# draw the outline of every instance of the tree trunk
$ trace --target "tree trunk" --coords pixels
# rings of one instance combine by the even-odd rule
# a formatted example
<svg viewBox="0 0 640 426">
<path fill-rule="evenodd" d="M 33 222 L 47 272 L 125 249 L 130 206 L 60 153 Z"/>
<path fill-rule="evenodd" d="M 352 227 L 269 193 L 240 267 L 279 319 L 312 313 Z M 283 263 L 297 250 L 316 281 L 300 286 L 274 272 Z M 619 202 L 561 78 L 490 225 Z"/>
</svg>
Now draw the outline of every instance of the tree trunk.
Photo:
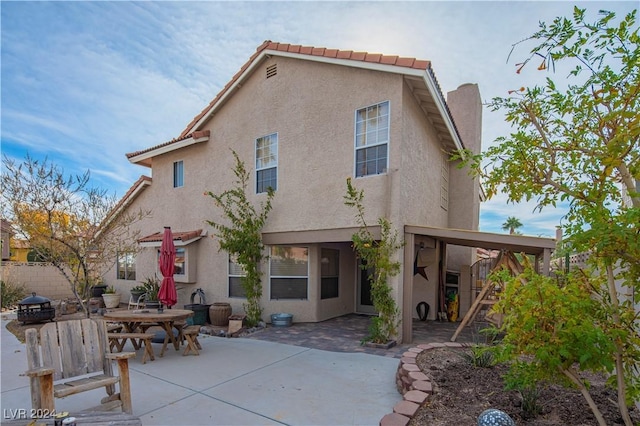
<svg viewBox="0 0 640 426">
<path fill-rule="evenodd" d="M 562 369 L 561 367 L 560 371 L 566 376 L 576 385 L 587 402 L 598 422 L 599 426 L 607 426 L 602 414 L 592 398 L 588 390 L 582 381 L 575 372 L 571 369 Z"/>
<path fill-rule="evenodd" d="M 624 367 L 622 358 L 623 348 L 618 338 L 614 341 L 616 349 L 615 356 L 616 381 L 619 411 L 626 426 L 633 426 L 626 402 L 627 397 L 624 376 Z M 612 306 L 612 319 L 616 328 L 620 328 L 621 324 L 619 313 L 619 303 L 618 294 L 615 285 L 615 279 L 612 265 L 606 265 L 608 290 Z"/>
</svg>

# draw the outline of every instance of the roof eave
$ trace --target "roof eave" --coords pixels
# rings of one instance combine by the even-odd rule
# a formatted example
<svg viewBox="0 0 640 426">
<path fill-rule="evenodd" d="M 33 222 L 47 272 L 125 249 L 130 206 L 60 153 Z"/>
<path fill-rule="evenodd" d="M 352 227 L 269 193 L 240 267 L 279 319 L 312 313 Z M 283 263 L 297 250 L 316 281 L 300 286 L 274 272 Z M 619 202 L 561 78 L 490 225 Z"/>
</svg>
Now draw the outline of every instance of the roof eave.
<svg viewBox="0 0 640 426">
<path fill-rule="evenodd" d="M 422 73 L 426 86 L 431 93 L 435 102 L 437 108 L 440 114 L 443 118 L 446 126 L 457 150 L 462 153 L 464 152 L 464 146 L 449 111 L 445 101 L 432 74 L 426 71 Z"/>
<path fill-rule="evenodd" d="M 208 232 L 207 230 L 202 230 L 202 232 L 198 235 L 189 239 L 185 240 L 178 239 L 173 241 L 175 247 L 183 247 L 193 243 L 207 236 Z M 144 248 L 153 247 L 161 247 L 163 241 L 147 241 L 145 242 L 139 242 L 139 246 Z"/>
<path fill-rule="evenodd" d="M 131 157 L 128 159 L 131 163 L 152 168 L 152 158 L 164 154 L 192 145 L 208 141 L 211 138 L 208 134 L 197 137 L 190 137 L 180 141 L 165 145 L 159 147 Z"/>
</svg>

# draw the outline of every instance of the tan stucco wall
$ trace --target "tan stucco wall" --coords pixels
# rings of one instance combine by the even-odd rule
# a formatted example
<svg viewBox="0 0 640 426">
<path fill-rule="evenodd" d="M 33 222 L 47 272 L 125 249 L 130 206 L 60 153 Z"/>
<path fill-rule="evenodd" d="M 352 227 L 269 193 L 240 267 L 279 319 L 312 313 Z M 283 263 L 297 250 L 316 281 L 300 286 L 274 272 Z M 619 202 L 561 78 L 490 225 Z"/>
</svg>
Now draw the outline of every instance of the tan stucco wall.
<svg viewBox="0 0 640 426">
<path fill-rule="evenodd" d="M 254 205 L 267 200 L 264 194 L 255 194 L 255 138 L 278 132 L 278 188 L 264 232 L 305 231 L 355 227 L 354 211 L 343 204 L 347 177 L 354 175 L 354 122 L 355 110 L 384 101 L 390 101 L 391 129 L 389 148 L 389 170 L 387 174 L 354 179 L 354 186 L 365 191 L 365 208 L 369 224 L 374 225 L 380 216 L 388 217 L 402 236 L 404 224 L 448 226 L 448 213 L 439 207 L 441 152 L 436 135 L 400 75 L 278 57 L 267 59 L 230 99 L 203 127 L 211 131 L 209 141 L 153 158 L 153 182 L 131 205 L 131 209 L 152 209 L 153 215 L 140 226 L 142 236 L 162 231 L 163 226 L 171 226 L 174 231 L 207 230 L 210 235 L 193 244 L 197 259 L 197 281 L 189 284 L 178 283 L 178 305 L 189 303 L 189 295 L 198 288 L 204 288 L 208 303 L 223 301 L 231 302 L 234 312 L 241 312 L 243 300 L 227 298 L 227 254 L 218 250 L 218 242 L 210 236 L 215 232 L 204 220 L 222 221 L 220 211 L 204 193 L 208 191 L 219 193 L 234 186 L 232 148 L 251 172 L 248 192 Z M 265 320 L 271 313 L 286 312 L 294 314 L 294 321 L 318 321 L 354 311 L 358 270 L 350 242 L 331 241 L 323 244 L 308 244 L 310 264 L 308 300 L 269 301 L 268 264 L 263 265 Z M 340 298 L 319 301 L 319 263 L 321 247 L 340 248 Z M 136 259 L 138 280 L 156 272 L 154 249 L 144 248 Z M 184 188 L 172 188 L 173 162 L 184 161 Z M 115 269 L 104 273 L 104 280 L 127 292 L 134 283 L 115 280 Z M 402 272 L 391 281 L 398 304 L 403 305 Z M 277 75 L 266 80 L 264 68 L 277 63 Z M 402 261 L 403 251 L 399 250 L 397 259 Z M 429 274 L 436 276 L 434 268 Z"/>
</svg>

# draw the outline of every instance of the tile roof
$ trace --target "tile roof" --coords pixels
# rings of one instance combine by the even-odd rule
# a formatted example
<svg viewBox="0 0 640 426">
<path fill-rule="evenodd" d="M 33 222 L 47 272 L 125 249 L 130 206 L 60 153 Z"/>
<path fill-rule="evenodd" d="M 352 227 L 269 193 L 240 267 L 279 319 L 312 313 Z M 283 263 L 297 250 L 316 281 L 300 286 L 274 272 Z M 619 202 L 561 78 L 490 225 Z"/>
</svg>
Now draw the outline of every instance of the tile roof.
<svg viewBox="0 0 640 426">
<path fill-rule="evenodd" d="M 430 61 L 413 58 L 388 55 L 383 55 L 378 53 L 356 52 L 349 50 L 329 49 L 322 47 L 305 46 L 274 42 L 267 40 L 258 47 L 256 51 L 216 96 L 186 127 L 179 137 L 186 137 L 192 128 L 227 92 L 250 66 L 262 52 L 266 50 L 322 57 L 382 64 L 421 70 L 426 70 L 431 69 Z"/>
<path fill-rule="evenodd" d="M 191 138 L 197 139 L 202 137 L 206 137 L 210 136 L 210 130 L 204 130 L 200 131 L 195 131 L 185 135 L 182 135 L 167 142 L 142 150 L 130 153 L 125 154 L 127 158 L 131 158 L 145 153 L 171 144 Z"/>
<path fill-rule="evenodd" d="M 183 242 L 202 236 L 202 228 L 197 230 L 187 231 L 172 231 L 173 240 Z M 163 232 L 159 232 L 143 237 L 138 240 L 139 243 L 150 242 L 161 242 L 163 238 Z"/>
<path fill-rule="evenodd" d="M 114 219 L 121 211 L 125 207 L 133 201 L 133 195 L 138 191 L 144 188 L 143 184 L 149 184 L 152 182 L 152 178 L 148 176 L 141 175 L 136 182 L 134 182 L 127 192 L 118 202 L 111 210 L 100 226 L 100 228 L 104 227 Z"/>
</svg>

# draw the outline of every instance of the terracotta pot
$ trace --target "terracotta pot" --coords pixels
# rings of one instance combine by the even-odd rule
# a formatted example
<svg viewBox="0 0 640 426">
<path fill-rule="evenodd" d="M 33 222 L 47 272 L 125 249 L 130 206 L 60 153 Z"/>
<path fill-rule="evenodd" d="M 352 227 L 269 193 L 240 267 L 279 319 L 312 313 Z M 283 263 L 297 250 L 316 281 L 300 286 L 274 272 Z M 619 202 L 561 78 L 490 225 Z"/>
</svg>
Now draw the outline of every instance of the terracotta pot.
<svg viewBox="0 0 640 426">
<path fill-rule="evenodd" d="M 229 317 L 232 313 L 232 309 L 229 303 L 219 302 L 213 304 L 209 309 L 209 314 L 210 320 L 212 325 L 217 326 L 227 326 L 229 323 Z"/>
</svg>

